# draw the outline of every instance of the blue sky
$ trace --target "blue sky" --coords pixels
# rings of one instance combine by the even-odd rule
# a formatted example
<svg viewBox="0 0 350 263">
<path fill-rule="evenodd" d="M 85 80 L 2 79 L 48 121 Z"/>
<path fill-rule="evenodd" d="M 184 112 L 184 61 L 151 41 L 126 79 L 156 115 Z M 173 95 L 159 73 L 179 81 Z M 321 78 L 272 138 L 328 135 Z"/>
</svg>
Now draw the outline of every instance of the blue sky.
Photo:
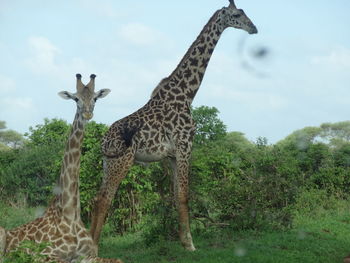
<svg viewBox="0 0 350 263">
<path fill-rule="evenodd" d="M 227 0 L 183 0 L 171 1 L 151 0 L 147 1 L 79 0 L 50 1 L 46 0 L 0 0 L 0 120 L 6 121 L 8 128 L 24 133 L 29 127 L 42 123 L 44 118 L 62 118 L 71 123 L 76 109 L 73 101 L 62 100 L 57 94 L 61 90 L 75 91 L 75 73 L 81 73 L 86 83 L 91 72 L 97 74 L 96 89 L 108 88 L 113 91 L 105 98 L 97 102 L 94 120 L 108 125 L 146 104 L 153 89 L 161 79 L 170 74 L 213 13 L 218 9 L 229 4 Z M 350 0 L 289 1 L 285 0 L 236 0 L 236 6 L 243 9 L 260 31 L 256 36 L 234 29 L 226 29 L 215 50 L 200 89 L 194 101 L 193 106 L 205 105 L 218 107 L 222 119 L 230 131 L 241 131 L 251 140 L 264 135 L 272 143 L 305 126 L 316 126 L 326 122 L 350 120 Z M 252 54 L 261 47 L 267 48 L 269 52 L 264 58 L 258 59 Z"/>
</svg>

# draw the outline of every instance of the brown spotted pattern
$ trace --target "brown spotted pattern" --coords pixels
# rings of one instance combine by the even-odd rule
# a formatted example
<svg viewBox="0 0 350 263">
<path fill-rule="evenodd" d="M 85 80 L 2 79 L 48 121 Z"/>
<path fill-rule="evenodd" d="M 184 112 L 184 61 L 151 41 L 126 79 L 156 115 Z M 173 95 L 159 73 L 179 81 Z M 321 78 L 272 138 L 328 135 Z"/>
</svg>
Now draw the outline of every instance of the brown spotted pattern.
<svg viewBox="0 0 350 263">
<path fill-rule="evenodd" d="M 50 246 L 43 252 L 52 260 L 59 262 L 108 262 L 121 263 L 121 261 L 116 259 L 105 259 L 97 257 L 97 247 L 94 243 L 89 233 L 81 220 L 80 213 L 79 177 L 81 149 L 84 133 L 84 127 L 88 120 L 91 119 L 95 101 L 107 95 L 110 90 L 101 90 L 95 94 L 94 89 L 94 82 L 95 76 L 91 74 L 91 81 L 85 86 L 81 81 L 81 76 L 77 73 L 77 93 L 61 92 L 59 95 L 66 99 L 74 99 L 77 103 L 77 110 L 70 134 L 66 146 L 62 164 L 57 193 L 42 217 L 40 217 L 31 222 L 14 229 L 7 231 L 5 235 L 3 229 L 0 228 L 0 245 L 3 245 L 1 241 L 3 236 L 6 236 L 6 241 L 1 251 L 9 252 L 17 247 L 19 243 L 25 240 L 29 240 L 37 242 L 49 242 Z"/>
<path fill-rule="evenodd" d="M 149 101 L 140 109 L 128 116 L 114 123 L 105 136 L 102 143 L 102 149 L 105 156 L 105 175 L 99 192 L 95 199 L 95 203 L 92 215 L 91 235 L 97 244 L 109 208 L 112 200 L 122 179 L 126 176 L 127 172 L 134 161 L 145 162 L 151 162 L 169 158 L 173 166 L 175 182 L 175 198 L 178 210 L 180 223 L 179 230 L 180 239 L 184 247 L 189 250 L 195 250 L 190 231 L 188 209 L 188 169 L 193 137 L 195 132 L 195 124 L 191 116 L 190 107 L 201 83 L 211 56 L 220 37 L 225 28 L 230 27 L 240 28 L 252 33 L 256 33 L 256 28 L 242 10 L 236 8 L 232 2 L 229 6 L 216 11 L 170 76 L 162 80 L 154 90 Z"/>
</svg>

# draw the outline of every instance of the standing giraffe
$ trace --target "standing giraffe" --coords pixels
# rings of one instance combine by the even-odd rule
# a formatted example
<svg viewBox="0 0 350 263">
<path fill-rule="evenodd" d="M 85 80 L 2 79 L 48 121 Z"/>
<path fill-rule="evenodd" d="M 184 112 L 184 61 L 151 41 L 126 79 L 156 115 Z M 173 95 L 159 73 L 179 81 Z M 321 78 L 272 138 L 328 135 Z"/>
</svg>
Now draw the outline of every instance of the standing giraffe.
<svg viewBox="0 0 350 263">
<path fill-rule="evenodd" d="M 174 174 L 174 189 L 176 203 L 179 215 L 179 234 L 182 245 L 187 249 L 191 251 L 195 250 L 190 232 L 188 208 L 188 173 L 192 142 L 195 131 L 195 124 L 191 116 L 190 106 L 197 92 L 214 49 L 222 33 L 226 28 L 231 27 L 245 30 L 250 34 L 258 33 L 256 27 L 241 9 L 237 9 L 233 0 L 230 0 L 229 6 L 216 11 L 170 76 L 162 80 L 154 90 L 149 101 L 140 109 L 128 116 L 114 123 L 104 137 L 102 143 L 102 150 L 104 155 L 105 175 L 99 192 L 96 197 L 92 215 L 91 233 L 94 240 L 97 244 L 108 209 L 120 183 L 127 173 L 134 161 L 147 162 L 159 161 L 166 157 L 170 158 Z"/>
<path fill-rule="evenodd" d="M 21 241 L 28 240 L 33 241 L 38 243 L 43 242 L 48 242 L 51 244 L 42 253 L 48 256 L 50 260 L 64 263 L 83 262 L 87 263 L 98 262 L 122 263 L 116 259 L 103 259 L 97 257 L 97 247 L 94 243 L 90 234 L 84 226 L 80 214 L 81 210 L 80 206 L 79 179 L 81 147 L 83 141 L 85 124 L 92 118 L 96 100 L 104 97 L 111 91 L 107 89 L 103 89 L 97 92 L 94 91 L 95 81 L 95 75 L 90 76 L 90 81 L 86 86 L 82 83 L 80 74 L 77 74 L 77 92 L 73 94 L 67 91 L 63 91 L 58 94 L 63 98 L 76 100 L 77 105 L 77 109 L 75 117 L 66 146 L 58 184 L 61 193 L 56 194 L 53 200 L 43 216 L 31 222 L 6 232 L 1 227 L 0 232 L 0 253 L 6 253 L 16 248 Z"/>
</svg>

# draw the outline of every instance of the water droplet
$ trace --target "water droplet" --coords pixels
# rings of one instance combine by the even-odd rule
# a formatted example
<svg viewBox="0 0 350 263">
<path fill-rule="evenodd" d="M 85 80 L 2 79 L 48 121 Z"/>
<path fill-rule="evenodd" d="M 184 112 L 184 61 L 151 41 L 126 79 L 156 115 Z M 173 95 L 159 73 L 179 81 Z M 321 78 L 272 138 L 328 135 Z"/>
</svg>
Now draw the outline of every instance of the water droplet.
<svg viewBox="0 0 350 263">
<path fill-rule="evenodd" d="M 53 193 L 54 195 L 58 195 L 62 193 L 62 191 L 61 187 L 56 185 L 53 189 Z"/>
<path fill-rule="evenodd" d="M 299 138 L 296 143 L 296 146 L 298 150 L 303 150 L 307 149 L 307 148 L 309 144 L 309 143 L 306 138 Z"/>
<path fill-rule="evenodd" d="M 251 217 L 255 218 L 257 213 L 255 212 L 257 211 L 253 210 L 251 212 Z"/>
<path fill-rule="evenodd" d="M 246 255 L 247 253 L 246 249 L 242 247 L 236 247 L 234 250 L 234 254 L 239 257 L 242 257 Z"/>
<path fill-rule="evenodd" d="M 350 166 L 350 157 L 346 156 L 345 158 L 344 156 L 344 163 L 346 166 Z"/>
<path fill-rule="evenodd" d="M 235 157 L 232 161 L 233 166 L 235 167 L 239 167 L 241 163 L 241 160 L 238 156 L 236 159 Z"/>
<path fill-rule="evenodd" d="M 306 238 L 307 234 L 305 231 L 301 230 L 299 230 L 297 236 L 298 239 L 302 240 Z"/>
<path fill-rule="evenodd" d="M 37 207 L 34 214 L 35 214 L 35 217 L 38 218 L 43 216 L 45 212 L 45 209 L 42 207 Z"/>
</svg>

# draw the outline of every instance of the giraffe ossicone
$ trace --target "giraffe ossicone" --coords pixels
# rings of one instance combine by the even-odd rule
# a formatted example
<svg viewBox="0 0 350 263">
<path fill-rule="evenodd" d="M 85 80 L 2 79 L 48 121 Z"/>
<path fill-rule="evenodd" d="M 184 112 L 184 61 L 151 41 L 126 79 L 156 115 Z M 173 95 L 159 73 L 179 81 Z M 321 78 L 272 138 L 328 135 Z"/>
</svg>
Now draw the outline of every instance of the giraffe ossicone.
<svg viewBox="0 0 350 263">
<path fill-rule="evenodd" d="M 66 144 L 60 175 L 54 197 L 44 215 L 31 222 L 13 229 L 6 231 L 0 227 L 0 254 L 5 254 L 13 250 L 23 241 L 28 240 L 38 243 L 47 241 L 49 245 L 43 252 L 50 260 L 63 263 L 73 263 L 77 262 L 88 263 L 98 262 L 123 263 L 118 259 L 107 259 L 97 257 L 97 247 L 93 241 L 89 232 L 85 227 L 81 219 L 80 213 L 81 211 L 80 204 L 79 181 L 81 146 L 83 141 L 85 124 L 92 118 L 96 100 L 104 97 L 111 91 L 105 88 L 95 93 L 95 75 L 90 75 L 90 81 L 86 86 L 82 83 L 80 74 L 76 74 L 77 84 L 75 94 L 64 90 L 58 94 L 65 99 L 73 99 L 77 105 L 77 109 L 69 137 Z"/>
<path fill-rule="evenodd" d="M 99 192 L 95 199 L 92 217 L 91 234 L 97 245 L 110 204 L 121 181 L 126 175 L 130 167 L 135 161 L 146 162 L 158 161 L 165 158 L 169 158 L 173 167 L 175 196 L 179 217 L 179 234 L 182 245 L 189 250 L 195 250 L 190 231 L 188 201 L 188 177 L 189 161 L 195 129 L 195 125 L 190 112 L 190 106 L 197 92 L 214 49 L 222 33 L 226 28 L 231 27 L 244 30 L 251 34 L 257 33 L 256 27 L 246 15 L 242 9 L 237 9 L 233 0 L 229 0 L 230 5 L 216 11 L 186 53 L 174 71 L 167 77 L 163 79 L 153 91 L 150 100 L 141 108 L 135 112 L 113 123 L 104 137 L 102 144 L 102 150 L 104 155 L 105 175 Z"/>
</svg>

